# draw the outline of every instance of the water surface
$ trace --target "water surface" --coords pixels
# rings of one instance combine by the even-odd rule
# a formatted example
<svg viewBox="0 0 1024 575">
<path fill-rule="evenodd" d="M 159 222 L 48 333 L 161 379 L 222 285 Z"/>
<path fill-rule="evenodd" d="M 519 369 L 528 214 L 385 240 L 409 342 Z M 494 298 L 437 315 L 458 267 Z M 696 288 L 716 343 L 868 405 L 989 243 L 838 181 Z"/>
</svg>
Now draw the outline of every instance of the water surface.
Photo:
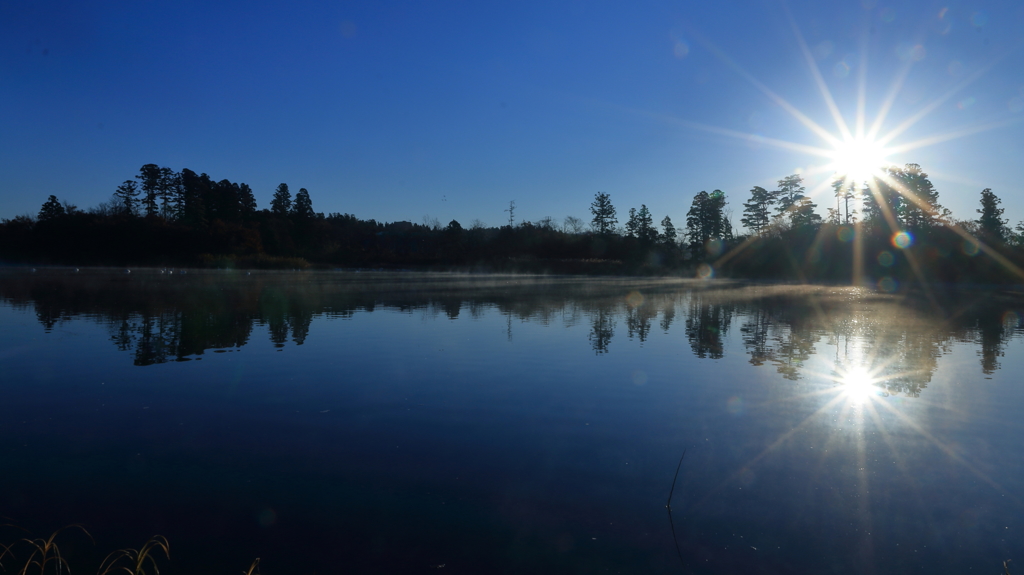
<svg viewBox="0 0 1024 575">
<path fill-rule="evenodd" d="M 163 533 L 172 543 L 168 573 L 239 572 L 258 556 L 265 573 L 821 573 L 998 572 L 1004 559 L 1024 557 L 1024 439 L 1021 343 L 1024 298 L 1009 292 L 882 294 L 859 288 L 750 285 L 722 282 L 336 272 L 302 273 L 58 270 L 0 272 L 0 514 L 40 535 L 70 522 L 86 525 L 97 539 L 97 554 Z M 677 463 L 686 450 L 672 500 L 672 525 L 665 506 Z"/>
</svg>

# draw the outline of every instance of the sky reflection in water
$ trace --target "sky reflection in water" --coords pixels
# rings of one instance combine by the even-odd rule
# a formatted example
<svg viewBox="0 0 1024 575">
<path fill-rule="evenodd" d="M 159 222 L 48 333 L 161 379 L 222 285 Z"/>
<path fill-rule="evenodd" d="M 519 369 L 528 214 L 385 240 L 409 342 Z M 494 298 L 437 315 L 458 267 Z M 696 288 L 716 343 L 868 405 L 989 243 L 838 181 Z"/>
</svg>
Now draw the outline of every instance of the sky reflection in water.
<svg viewBox="0 0 1024 575">
<path fill-rule="evenodd" d="M 688 449 L 673 500 L 674 520 L 687 572 L 878 572 L 996 570 L 1004 559 L 1020 556 L 1024 462 L 1020 417 L 1020 300 L 999 294 L 905 297 L 849 288 L 807 288 L 673 281 L 333 273 L 278 274 L 198 273 L 174 278 L 156 273 L 56 273 L 5 273 L 0 279 L 3 388 L 0 514 L 39 531 L 78 521 L 123 546 L 159 531 L 175 544 L 174 571 L 205 564 L 241 569 L 259 555 L 268 571 L 332 569 L 421 572 L 442 564 L 448 572 L 680 572 L 663 505 L 680 452 Z"/>
</svg>

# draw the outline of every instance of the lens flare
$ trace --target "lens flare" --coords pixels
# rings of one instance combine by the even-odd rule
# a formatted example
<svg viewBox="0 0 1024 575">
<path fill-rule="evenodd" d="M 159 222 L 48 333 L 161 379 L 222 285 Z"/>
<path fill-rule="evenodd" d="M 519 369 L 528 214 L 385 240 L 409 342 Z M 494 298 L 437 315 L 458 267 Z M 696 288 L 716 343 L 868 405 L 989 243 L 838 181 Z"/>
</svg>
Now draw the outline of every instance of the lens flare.
<svg viewBox="0 0 1024 575">
<path fill-rule="evenodd" d="M 891 293 L 895 291 L 898 287 L 898 283 L 892 277 L 886 276 L 878 280 L 878 289 L 886 293 Z"/>
<path fill-rule="evenodd" d="M 900 249 L 905 249 L 911 246 L 914 240 L 913 236 L 908 232 L 903 231 L 894 234 L 891 240 L 892 245 Z"/>
</svg>

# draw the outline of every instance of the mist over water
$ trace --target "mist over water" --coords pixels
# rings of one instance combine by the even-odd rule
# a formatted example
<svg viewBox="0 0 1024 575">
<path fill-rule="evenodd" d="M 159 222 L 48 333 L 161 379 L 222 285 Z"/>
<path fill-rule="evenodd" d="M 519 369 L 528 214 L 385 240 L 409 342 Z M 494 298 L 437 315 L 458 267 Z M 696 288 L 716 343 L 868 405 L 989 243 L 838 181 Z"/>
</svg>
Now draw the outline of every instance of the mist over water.
<svg viewBox="0 0 1024 575">
<path fill-rule="evenodd" d="M 282 273 L 40 270 L 0 272 L 0 477 L 0 514 L 40 534 L 74 522 L 87 525 L 105 552 L 161 533 L 172 542 L 168 573 L 242 570 L 257 556 L 266 572 L 434 572 L 583 573 L 607 570 L 648 573 L 997 571 L 1004 559 L 1019 557 L 1024 528 L 1021 357 L 1023 299 L 1006 292 L 883 294 L 860 288 L 764 285 L 709 281 L 343 272 Z M 675 542 L 664 505 L 682 450 L 687 450 L 672 500 Z"/>
</svg>

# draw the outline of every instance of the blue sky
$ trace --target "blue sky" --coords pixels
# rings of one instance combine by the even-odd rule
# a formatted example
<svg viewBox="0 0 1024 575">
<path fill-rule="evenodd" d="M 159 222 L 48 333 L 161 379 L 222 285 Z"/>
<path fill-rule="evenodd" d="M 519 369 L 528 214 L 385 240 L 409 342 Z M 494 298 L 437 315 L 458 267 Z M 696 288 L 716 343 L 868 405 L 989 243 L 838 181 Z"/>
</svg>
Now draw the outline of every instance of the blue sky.
<svg viewBox="0 0 1024 575">
<path fill-rule="evenodd" d="M 436 219 L 502 224 L 508 202 L 515 199 L 517 219 L 589 217 L 588 206 L 597 191 L 609 192 L 622 220 L 628 208 L 646 204 L 658 220 L 667 213 L 680 226 L 694 194 L 718 188 L 727 193 L 736 226 L 751 186 L 773 187 L 776 180 L 801 169 L 811 190 L 826 178 L 824 158 L 771 143 L 779 141 L 826 149 L 832 147 L 787 111 L 787 104 L 838 137 L 839 131 L 815 79 L 813 61 L 839 112 L 854 126 L 860 86 L 869 126 L 902 72 L 906 73 L 879 133 L 883 135 L 921 111 L 929 112 L 892 140 L 893 146 L 943 136 L 945 141 L 893 154 L 889 161 L 921 163 L 955 217 L 974 218 L 981 188 L 993 188 L 1013 225 L 1024 215 L 1024 2 L 1004 0 L 968 2 L 889 1 L 755 1 L 615 3 L 589 2 L 330 2 L 85 2 L 4 2 L 0 8 L 0 218 L 35 212 L 50 193 L 85 208 L 103 201 L 146 162 L 204 173 L 253 186 L 259 207 L 266 207 L 278 182 L 309 189 L 316 211 L 345 212 L 382 221 Z M 833 201 L 828 190 L 818 199 L 820 213 Z"/>
</svg>

